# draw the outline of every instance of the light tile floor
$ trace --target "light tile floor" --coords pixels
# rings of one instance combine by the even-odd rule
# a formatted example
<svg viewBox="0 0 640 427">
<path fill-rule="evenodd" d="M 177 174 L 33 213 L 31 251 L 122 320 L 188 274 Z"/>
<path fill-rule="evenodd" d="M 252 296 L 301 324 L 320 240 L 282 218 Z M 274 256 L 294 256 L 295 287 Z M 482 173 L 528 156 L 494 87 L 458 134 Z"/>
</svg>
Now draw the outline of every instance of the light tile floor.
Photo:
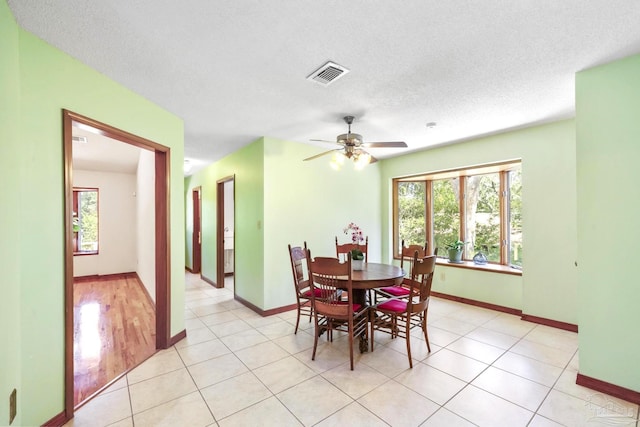
<svg viewBox="0 0 640 427">
<path fill-rule="evenodd" d="M 523 321 L 515 316 L 435 298 L 430 302 L 429 329 L 432 351 L 430 355 L 418 332 L 412 340 L 413 369 L 409 369 L 404 340 L 377 334 L 375 352 L 362 354 L 355 350 L 355 371 L 349 371 L 348 341 L 342 336 L 329 343 L 322 336 L 315 362 L 310 360 L 313 341 L 311 324 L 303 319 L 301 329 L 294 335 L 296 310 L 268 317 L 261 317 L 234 300 L 232 290 L 212 288 L 196 276 L 186 273 L 185 313 L 187 337 L 170 349 L 160 351 L 77 411 L 67 426 L 172 426 L 408 426 L 556 426 L 619 425 L 638 426 L 638 406 L 574 384 L 578 367 L 577 334 Z"/>
</svg>

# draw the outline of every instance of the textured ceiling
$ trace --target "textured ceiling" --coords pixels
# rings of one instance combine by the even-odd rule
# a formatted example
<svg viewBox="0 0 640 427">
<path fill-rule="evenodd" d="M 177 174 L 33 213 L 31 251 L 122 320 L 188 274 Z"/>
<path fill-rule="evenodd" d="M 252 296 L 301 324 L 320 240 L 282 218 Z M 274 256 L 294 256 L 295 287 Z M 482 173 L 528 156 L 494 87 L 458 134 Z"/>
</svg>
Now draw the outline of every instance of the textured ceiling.
<svg viewBox="0 0 640 427">
<path fill-rule="evenodd" d="M 340 117 L 349 114 L 357 116 L 352 130 L 363 135 L 366 141 L 405 140 L 409 149 L 371 149 L 372 154 L 383 157 L 515 128 L 574 116 L 574 72 L 640 52 L 640 0 L 491 0 L 477 1 L 387 0 L 315 1 L 109 0 L 8 0 L 10 6 L 20 26 L 185 120 L 185 157 L 191 159 L 196 170 L 263 136 L 308 143 L 311 138 L 330 139 L 347 130 Z M 327 87 L 305 80 L 310 73 L 330 59 L 351 71 Z M 426 122 L 438 122 L 435 128 L 427 129 Z"/>
</svg>

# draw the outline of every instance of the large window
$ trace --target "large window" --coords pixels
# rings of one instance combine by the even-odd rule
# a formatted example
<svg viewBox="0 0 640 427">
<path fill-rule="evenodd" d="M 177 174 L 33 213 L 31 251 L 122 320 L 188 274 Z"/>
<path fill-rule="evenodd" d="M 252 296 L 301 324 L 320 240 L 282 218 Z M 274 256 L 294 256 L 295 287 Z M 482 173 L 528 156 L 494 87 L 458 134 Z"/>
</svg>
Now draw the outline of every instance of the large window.
<svg viewBox="0 0 640 427">
<path fill-rule="evenodd" d="M 73 188 L 73 245 L 75 254 L 97 254 L 99 246 L 98 233 L 98 189 L 94 188 Z"/>
<path fill-rule="evenodd" d="M 428 243 L 428 252 L 432 254 L 437 247 L 439 256 L 446 256 L 446 245 L 459 239 L 465 242 L 463 258 L 469 262 L 478 251 L 482 251 L 491 264 L 505 265 L 520 269 L 522 265 L 522 233 L 521 200 L 522 187 L 520 162 L 505 163 L 394 179 L 394 239 L 395 255 L 399 256 L 403 239 L 406 245 Z"/>
</svg>

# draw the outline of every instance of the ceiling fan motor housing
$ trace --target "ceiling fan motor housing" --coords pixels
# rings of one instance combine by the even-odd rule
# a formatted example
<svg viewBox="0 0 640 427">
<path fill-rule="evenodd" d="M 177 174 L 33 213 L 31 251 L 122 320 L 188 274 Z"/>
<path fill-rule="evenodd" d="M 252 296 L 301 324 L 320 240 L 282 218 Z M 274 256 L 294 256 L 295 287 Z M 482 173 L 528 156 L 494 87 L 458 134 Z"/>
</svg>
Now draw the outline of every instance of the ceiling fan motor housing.
<svg viewBox="0 0 640 427">
<path fill-rule="evenodd" d="M 346 146 L 359 146 L 363 143 L 363 139 L 362 135 L 353 133 L 349 133 L 345 134 L 342 134 L 337 137 L 337 142 Z"/>
</svg>

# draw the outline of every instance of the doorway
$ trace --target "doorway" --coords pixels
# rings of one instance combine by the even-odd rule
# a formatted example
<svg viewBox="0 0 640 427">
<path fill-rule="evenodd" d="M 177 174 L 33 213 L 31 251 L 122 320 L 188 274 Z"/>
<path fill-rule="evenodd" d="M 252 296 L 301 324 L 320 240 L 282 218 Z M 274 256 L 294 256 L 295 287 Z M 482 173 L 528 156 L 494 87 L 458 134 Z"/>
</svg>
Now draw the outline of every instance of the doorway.
<svg viewBox="0 0 640 427">
<path fill-rule="evenodd" d="M 235 296 L 235 279 L 236 275 L 235 260 L 235 176 L 229 176 L 217 181 L 217 203 L 216 216 L 217 232 L 216 245 L 217 249 L 216 276 L 216 287 L 220 288 L 225 287 L 233 291 Z"/>
<path fill-rule="evenodd" d="M 193 259 L 191 272 L 195 274 L 201 273 L 201 264 L 202 260 L 201 253 L 201 246 L 202 248 L 201 237 L 202 222 L 201 219 L 201 187 L 197 187 L 192 190 L 193 214 L 193 233 L 192 237 L 193 247 L 192 249 L 193 253 Z"/>
<path fill-rule="evenodd" d="M 114 140 L 150 151 L 155 175 L 152 186 L 155 212 L 151 212 L 155 221 L 152 231 L 155 243 L 152 253 L 154 282 L 152 286 L 155 296 L 156 315 L 155 320 L 156 339 L 155 337 L 155 349 L 169 348 L 170 343 L 170 298 L 169 219 L 169 148 L 67 110 L 63 110 L 64 190 L 65 194 L 65 304 L 65 415 L 67 419 L 72 418 L 74 410 L 74 262 L 74 235 L 73 182 L 73 128 L 89 129 Z"/>
</svg>

